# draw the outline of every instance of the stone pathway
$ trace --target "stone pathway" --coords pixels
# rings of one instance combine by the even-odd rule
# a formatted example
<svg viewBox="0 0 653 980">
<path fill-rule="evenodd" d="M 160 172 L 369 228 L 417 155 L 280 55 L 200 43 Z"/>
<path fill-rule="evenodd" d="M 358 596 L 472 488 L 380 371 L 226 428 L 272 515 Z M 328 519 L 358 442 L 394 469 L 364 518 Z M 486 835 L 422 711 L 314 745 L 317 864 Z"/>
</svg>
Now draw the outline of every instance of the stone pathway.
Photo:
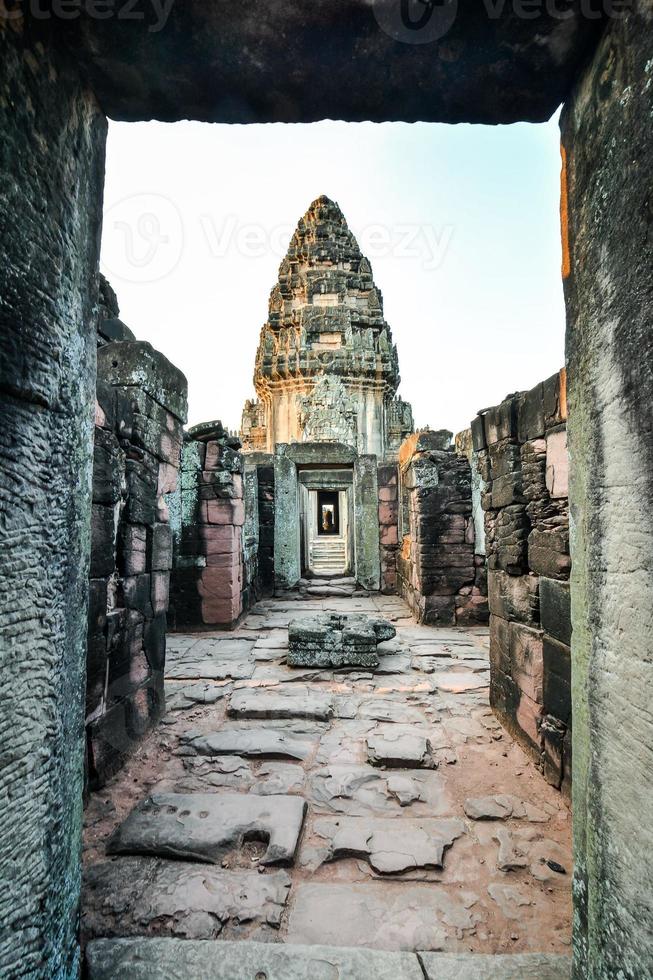
<svg viewBox="0 0 653 980">
<path fill-rule="evenodd" d="M 169 636 L 166 683 L 168 714 L 111 785 L 91 798 L 85 817 L 83 939 L 144 936 L 201 939 L 240 940 L 243 954 L 258 942 L 287 944 L 291 960 L 300 946 L 361 947 L 378 951 L 441 951 L 451 954 L 568 954 L 570 937 L 570 816 L 564 804 L 495 720 L 488 706 L 487 631 L 417 627 L 397 597 L 323 595 L 262 601 L 234 633 Z M 380 644 L 381 664 L 377 672 L 289 668 L 285 662 L 288 620 L 324 612 L 361 613 L 390 620 L 398 636 Z M 122 974 L 118 964 L 138 960 L 141 944 L 93 944 L 94 978 Z M 555 977 L 566 975 L 566 961 L 517 960 L 514 976 Z M 294 972 L 257 953 L 260 974 L 270 976 L 350 976 L 345 970 Z M 194 943 L 159 945 L 163 959 L 189 957 L 189 975 L 241 976 L 192 968 Z M 387 960 L 388 976 L 401 977 L 394 960 Z M 404 976 L 412 978 L 416 960 L 411 959 Z M 512 976 L 505 957 L 502 976 Z M 494 976 L 489 966 L 475 976 Z M 423 957 L 419 975 L 429 974 Z M 380 966 L 368 975 L 385 976 Z"/>
</svg>

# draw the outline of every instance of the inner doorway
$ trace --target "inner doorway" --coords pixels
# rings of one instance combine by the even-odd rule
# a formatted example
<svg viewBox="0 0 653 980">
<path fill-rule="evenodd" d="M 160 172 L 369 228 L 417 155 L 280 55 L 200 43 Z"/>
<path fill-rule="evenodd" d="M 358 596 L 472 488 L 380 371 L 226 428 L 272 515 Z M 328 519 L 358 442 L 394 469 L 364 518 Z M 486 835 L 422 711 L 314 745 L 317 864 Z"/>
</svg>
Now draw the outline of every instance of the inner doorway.
<svg viewBox="0 0 653 980">
<path fill-rule="evenodd" d="M 346 574 L 349 569 L 350 561 L 348 538 L 348 490 L 334 490 L 310 489 L 308 493 L 307 522 L 307 564 L 309 572 L 317 576 Z"/>
</svg>

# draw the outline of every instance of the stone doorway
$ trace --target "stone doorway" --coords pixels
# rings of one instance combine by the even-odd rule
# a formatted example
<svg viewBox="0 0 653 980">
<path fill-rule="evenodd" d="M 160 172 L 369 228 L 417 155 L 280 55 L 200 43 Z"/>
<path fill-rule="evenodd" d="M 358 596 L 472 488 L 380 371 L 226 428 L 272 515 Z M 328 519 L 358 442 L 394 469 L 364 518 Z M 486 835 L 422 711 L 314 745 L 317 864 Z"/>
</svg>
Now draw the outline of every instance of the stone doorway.
<svg viewBox="0 0 653 980">
<path fill-rule="evenodd" d="M 304 546 L 303 563 L 303 574 L 311 575 L 319 577 L 348 574 L 351 568 L 350 513 L 352 504 L 350 487 L 338 489 L 308 489 L 300 484 L 300 492 L 303 496 L 302 517 Z"/>
</svg>

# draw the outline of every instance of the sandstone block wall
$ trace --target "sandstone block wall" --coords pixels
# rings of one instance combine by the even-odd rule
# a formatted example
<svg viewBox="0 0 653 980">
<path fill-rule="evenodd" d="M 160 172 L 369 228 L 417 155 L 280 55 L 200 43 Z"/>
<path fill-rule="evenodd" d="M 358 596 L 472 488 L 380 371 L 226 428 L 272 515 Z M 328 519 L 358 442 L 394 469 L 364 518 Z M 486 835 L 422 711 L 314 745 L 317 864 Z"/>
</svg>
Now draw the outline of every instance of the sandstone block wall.
<svg viewBox="0 0 653 980">
<path fill-rule="evenodd" d="M 481 413 L 472 424 L 473 449 L 481 480 L 481 501 L 485 516 L 490 616 L 491 704 L 505 726 L 518 738 L 540 765 L 548 782 L 569 794 L 571 769 L 570 600 L 568 581 L 570 570 L 567 483 L 568 464 L 566 445 L 566 391 L 564 370 L 527 392 L 509 396 L 502 403 Z"/>
<path fill-rule="evenodd" d="M 169 522 L 168 500 L 176 488 L 181 453 L 182 429 L 186 414 L 186 381 L 182 374 L 147 343 L 121 341 L 102 345 L 98 352 L 97 397 L 95 419 L 86 699 L 87 767 L 91 786 L 99 787 L 122 765 L 129 752 L 164 711 L 163 677 L 170 571 L 172 564 L 172 534 Z M 103 342 L 102 323 L 98 335 Z"/>
<path fill-rule="evenodd" d="M 179 513 L 175 529 L 174 565 L 171 592 L 171 621 L 174 629 L 205 629 L 233 628 L 243 612 L 255 598 L 256 588 L 258 545 L 257 487 L 255 472 L 248 474 L 248 500 L 250 515 L 247 519 L 243 457 L 238 451 L 240 443 L 226 432 L 218 421 L 192 428 L 184 440 L 180 489 L 175 504 Z M 255 503 L 256 511 L 253 516 L 251 509 Z"/>
<path fill-rule="evenodd" d="M 399 508 L 398 495 L 398 467 L 396 463 L 379 465 L 378 470 L 378 493 L 379 539 L 381 574 L 381 591 L 386 594 L 394 594 L 397 590 L 397 557 L 399 548 L 398 527 Z"/>
<path fill-rule="evenodd" d="M 450 445 L 451 433 L 426 431 L 410 436 L 400 449 L 400 522 L 401 544 L 397 560 L 399 590 L 420 622 L 441 625 L 472 625 L 487 622 L 487 598 L 484 592 L 484 559 L 475 557 L 470 466 L 465 456 L 458 455 Z"/>
</svg>

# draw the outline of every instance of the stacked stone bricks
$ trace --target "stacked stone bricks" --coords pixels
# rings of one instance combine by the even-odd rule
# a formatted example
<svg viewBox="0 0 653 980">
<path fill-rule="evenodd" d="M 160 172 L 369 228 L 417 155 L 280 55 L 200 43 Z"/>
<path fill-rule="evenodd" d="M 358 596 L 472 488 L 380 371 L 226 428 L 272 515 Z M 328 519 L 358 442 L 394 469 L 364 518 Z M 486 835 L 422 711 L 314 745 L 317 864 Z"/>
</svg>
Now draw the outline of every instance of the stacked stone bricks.
<svg viewBox="0 0 653 980">
<path fill-rule="evenodd" d="M 168 502 L 177 484 L 183 426 L 186 416 L 187 384 L 183 375 L 150 345 L 127 339 L 106 343 L 107 338 L 134 336 L 116 317 L 101 320 L 99 328 L 98 370 L 94 449 L 92 528 L 86 703 L 87 759 L 91 785 L 99 786 L 118 769 L 135 744 L 164 711 L 163 678 L 166 627 L 172 547 Z"/>
<path fill-rule="evenodd" d="M 474 529 L 472 515 L 471 473 L 467 459 L 450 448 L 451 433 L 444 430 L 436 432 L 426 430 L 409 437 L 402 445 L 399 458 L 401 475 L 400 514 L 402 542 L 397 562 L 399 590 L 420 622 L 442 625 L 468 625 L 487 622 L 487 599 L 484 593 L 482 561 L 477 560 L 474 553 Z"/>
<path fill-rule="evenodd" d="M 549 782 L 569 793 L 571 733 L 569 576 L 570 568 L 568 523 L 565 377 L 562 371 L 528 392 L 509 396 L 498 406 L 484 411 L 472 423 L 473 444 L 482 481 L 482 504 L 485 514 L 489 585 L 491 644 L 491 703 L 502 721 L 534 756 Z"/>
<path fill-rule="evenodd" d="M 387 464 L 378 466 L 379 526 L 380 558 L 381 570 L 381 591 L 386 594 L 395 594 L 397 589 L 398 518 L 398 469 L 397 464 Z"/>
<path fill-rule="evenodd" d="M 219 421 L 192 427 L 185 440 L 183 449 L 179 532 L 176 544 L 172 596 L 175 628 L 232 628 L 254 597 L 258 541 L 252 539 L 257 533 L 257 517 L 252 521 L 246 543 L 243 465 L 239 441 L 227 433 Z M 253 486 L 249 498 L 256 501 L 257 487 Z"/>
</svg>

